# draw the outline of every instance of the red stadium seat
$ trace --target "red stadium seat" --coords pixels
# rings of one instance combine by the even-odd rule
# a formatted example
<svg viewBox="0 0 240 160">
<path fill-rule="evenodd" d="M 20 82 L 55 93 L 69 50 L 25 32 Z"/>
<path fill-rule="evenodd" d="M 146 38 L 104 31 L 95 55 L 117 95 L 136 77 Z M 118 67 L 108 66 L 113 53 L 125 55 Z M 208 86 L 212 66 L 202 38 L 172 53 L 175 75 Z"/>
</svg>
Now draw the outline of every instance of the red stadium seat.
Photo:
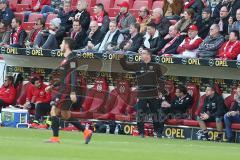
<svg viewBox="0 0 240 160">
<path fill-rule="evenodd" d="M 9 6 L 14 12 L 16 9 L 16 7 L 18 3 L 18 0 L 8 0 L 9 4 Z"/>
<path fill-rule="evenodd" d="M 188 110 L 188 112 L 191 118 L 193 118 L 194 114 L 197 109 L 199 99 L 200 95 L 199 87 L 195 84 L 188 84 L 187 87 L 188 93 L 193 97 L 193 101 L 192 105 Z"/>
<path fill-rule="evenodd" d="M 16 17 L 20 18 L 23 23 L 24 19 L 24 13 L 22 12 L 16 12 L 14 13 L 15 17 Z"/>
<path fill-rule="evenodd" d="M 109 96 L 104 109 L 107 112 L 104 114 L 98 113 L 94 114 L 93 118 L 100 119 L 109 119 L 114 120 L 116 114 L 121 114 L 125 113 L 126 109 L 127 108 L 129 104 L 131 91 L 129 86 L 128 82 L 124 81 L 118 81 L 117 83 L 117 87 L 111 92 Z"/>
<path fill-rule="evenodd" d="M 114 1 L 112 0 L 96 0 L 96 5 L 98 3 L 102 3 L 103 4 L 106 11 L 110 11 L 108 10 L 113 7 L 114 3 Z"/>
<path fill-rule="evenodd" d="M 159 8 L 163 8 L 164 4 L 164 1 L 154 1 L 152 5 L 152 9 Z"/>
<path fill-rule="evenodd" d="M 31 86 L 32 87 L 34 86 L 30 83 L 32 82 L 29 82 L 27 83 L 20 88 L 18 89 L 22 89 L 21 90 L 18 96 L 17 100 L 17 104 L 20 105 L 24 105 L 26 101 L 27 93 L 27 92 Z"/>
<path fill-rule="evenodd" d="M 29 11 L 30 9 L 30 5 L 28 4 L 17 4 L 16 8 L 16 12 L 20 12 Z"/>
<path fill-rule="evenodd" d="M 134 1 L 132 9 L 137 9 L 138 10 L 142 7 L 144 7 L 142 6 L 148 7 L 149 10 L 153 9 L 152 8 L 152 2 L 150 1 L 144 0 L 146 1 L 137 0 L 135 1 Z"/>
<path fill-rule="evenodd" d="M 136 119 L 136 112 L 134 110 L 134 106 L 136 105 L 137 101 L 137 93 L 136 91 L 132 91 L 130 97 L 130 99 L 128 107 L 126 109 L 126 113 L 122 114 L 116 114 L 115 116 L 115 120 L 121 121 L 125 121 L 129 122 L 137 120 Z"/>
<path fill-rule="evenodd" d="M 98 112 L 104 105 L 106 101 L 107 98 L 108 88 L 109 90 L 108 85 L 105 79 L 100 77 L 101 78 L 97 78 L 93 87 L 87 94 L 84 101 L 82 105 L 83 111 L 84 112 L 72 112 L 72 116 L 75 117 L 80 118 L 84 118 L 88 119 L 93 117 L 93 113 L 96 112 Z"/>
<path fill-rule="evenodd" d="M 21 4 L 27 4 L 31 5 L 32 4 L 32 0 L 21 0 Z"/>
<path fill-rule="evenodd" d="M 113 8 L 119 8 L 118 4 L 119 4 L 125 1 L 129 3 L 130 9 L 132 8 L 134 0 L 115 0 L 115 2 Z"/>
</svg>

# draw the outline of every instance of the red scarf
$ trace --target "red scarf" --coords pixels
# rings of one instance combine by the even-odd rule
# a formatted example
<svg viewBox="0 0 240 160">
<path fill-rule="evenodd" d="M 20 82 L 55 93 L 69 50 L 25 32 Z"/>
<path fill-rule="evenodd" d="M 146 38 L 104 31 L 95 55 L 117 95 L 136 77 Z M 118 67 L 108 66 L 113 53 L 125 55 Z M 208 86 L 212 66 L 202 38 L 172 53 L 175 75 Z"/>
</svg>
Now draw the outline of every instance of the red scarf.
<svg viewBox="0 0 240 160">
<path fill-rule="evenodd" d="M 95 14 L 93 16 L 93 20 L 96 21 L 97 21 L 98 25 L 101 26 L 102 26 L 104 15 L 104 11 L 102 11 L 99 15 Z"/>
<path fill-rule="evenodd" d="M 123 14 L 120 14 L 118 25 L 118 28 L 121 29 L 122 29 L 122 26 L 121 25 L 126 16 L 127 16 L 128 12 L 127 12 Z"/>
<path fill-rule="evenodd" d="M 149 15 L 147 16 L 144 18 L 143 19 L 140 15 L 137 19 L 137 23 L 144 23 L 148 20 L 150 16 Z"/>
<path fill-rule="evenodd" d="M 15 32 L 15 28 L 11 33 L 10 38 L 10 43 L 11 45 L 14 44 L 18 43 L 19 39 L 20 33 L 23 29 L 21 25 L 20 28 L 19 26 Z"/>
<path fill-rule="evenodd" d="M 171 41 L 166 44 L 160 52 L 163 53 L 164 53 L 167 48 L 168 48 L 179 38 L 180 34 L 179 32 Z"/>
<path fill-rule="evenodd" d="M 34 31 L 30 37 L 30 42 L 34 43 L 32 42 L 34 42 L 36 37 L 38 34 L 42 29 L 37 29 L 39 30 L 34 30 Z"/>
<path fill-rule="evenodd" d="M 71 39 L 72 37 L 75 41 L 77 35 L 78 35 L 79 32 L 75 32 L 73 30 L 71 33 Z"/>
</svg>

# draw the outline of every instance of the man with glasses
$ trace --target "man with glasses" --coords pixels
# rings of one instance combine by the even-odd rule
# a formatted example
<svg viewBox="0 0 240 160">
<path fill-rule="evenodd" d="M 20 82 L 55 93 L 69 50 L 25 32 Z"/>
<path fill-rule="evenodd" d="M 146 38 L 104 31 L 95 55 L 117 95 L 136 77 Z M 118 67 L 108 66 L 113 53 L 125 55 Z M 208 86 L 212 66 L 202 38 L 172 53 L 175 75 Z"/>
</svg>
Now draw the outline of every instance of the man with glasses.
<svg viewBox="0 0 240 160">
<path fill-rule="evenodd" d="M 221 6 L 220 14 L 219 18 L 216 19 L 214 23 L 218 24 L 220 28 L 220 33 L 225 36 L 226 35 L 228 34 L 228 23 L 229 15 L 229 11 L 227 7 L 228 6 L 223 6 L 222 8 Z"/>
<path fill-rule="evenodd" d="M 231 107 L 230 111 L 225 114 L 224 117 L 224 121 L 226 130 L 226 134 L 228 141 L 228 142 L 232 142 L 234 141 L 234 137 L 232 131 L 232 123 L 240 123 L 240 86 L 238 86 L 237 89 L 236 94 L 235 92 L 234 99 L 235 101 L 233 107 Z"/>
<path fill-rule="evenodd" d="M 139 15 L 137 19 L 137 23 L 141 24 L 140 25 L 140 33 L 144 33 L 146 32 L 147 24 L 150 23 L 151 19 L 150 13 L 147 7 L 146 6 L 142 6 L 144 7 L 141 7 L 139 11 Z"/>
<path fill-rule="evenodd" d="M 35 26 L 34 24 L 33 28 L 28 35 L 27 39 L 25 43 L 25 46 L 30 48 L 31 47 L 33 46 L 34 42 L 35 41 L 38 34 L 39 33 L 44 29 L 45 25 L 45 20 L 42 18 L 37 19 L 35 22 Z"/>
</svg>

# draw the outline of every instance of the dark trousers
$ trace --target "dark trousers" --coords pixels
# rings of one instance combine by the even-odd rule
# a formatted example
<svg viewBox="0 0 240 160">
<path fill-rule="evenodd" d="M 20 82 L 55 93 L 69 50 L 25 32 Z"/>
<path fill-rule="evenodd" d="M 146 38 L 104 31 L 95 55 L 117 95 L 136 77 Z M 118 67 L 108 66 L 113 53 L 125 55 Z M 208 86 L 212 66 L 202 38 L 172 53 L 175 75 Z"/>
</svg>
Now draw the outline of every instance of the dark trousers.
<svg viewBox="0 0 240 160">
<path fill-rule="evenodd" d="M 154 130 L 157 134 L 161 134 L 160 122 L 159 115 L 160 103 L 159 99 L 153 98 L 149 99 L 140 99 L 137 105 L 137 125 L 139 133 L 140 134 L 144 134 L 144 126 L 145 120 L 147 115 L 150 115 L 152 117 L 152 121 L 154 129 Z"/>
<path fill-rule="evenodd" d="M 35 115 L 34 119 L 35 121 L 39 121 L 42 115 L 43 117 L 45 115 L 51 111 L 51 107 L 49 103 L 38 103 L 35 107 Z"/>
<path fill-rule="evenodd" d="M 0 100 L 0 114 L 2 109 L 5 105 L 6 105 L 4 101 L 1 99 Z"/>
</svg>

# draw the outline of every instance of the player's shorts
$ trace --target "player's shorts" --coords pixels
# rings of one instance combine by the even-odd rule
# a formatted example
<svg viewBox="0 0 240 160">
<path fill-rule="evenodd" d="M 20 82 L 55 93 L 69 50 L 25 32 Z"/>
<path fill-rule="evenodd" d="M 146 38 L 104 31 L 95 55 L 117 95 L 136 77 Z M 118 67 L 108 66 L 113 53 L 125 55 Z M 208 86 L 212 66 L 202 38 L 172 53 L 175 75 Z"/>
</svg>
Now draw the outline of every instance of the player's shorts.
<svg viewBox="0 0 240 160">
<path fill-rule="evenodd" d="M 62 95 L 62 97 L 57 104 L 57 108 L 58 108 L 65 111 L 75 110 L 81 107 L 81 102 L 80 104 L 81 100 L 81 97 L 79 96 L 77 96 L 77 102 L 75 103 L 72 102 L 70 98 L 70 96 L 67 96 L 63 97 Z"/>
</svg>

